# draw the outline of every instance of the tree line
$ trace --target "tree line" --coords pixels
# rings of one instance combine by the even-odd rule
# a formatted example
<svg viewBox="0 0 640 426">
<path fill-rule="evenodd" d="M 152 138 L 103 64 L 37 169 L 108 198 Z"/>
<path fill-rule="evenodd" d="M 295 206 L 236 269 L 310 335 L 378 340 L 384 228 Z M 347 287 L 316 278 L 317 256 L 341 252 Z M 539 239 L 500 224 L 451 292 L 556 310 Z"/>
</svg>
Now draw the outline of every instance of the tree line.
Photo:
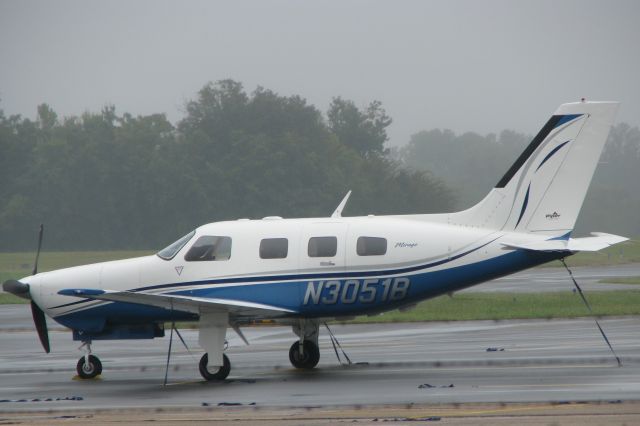
<svg viewBox="0 0 640 426">
<path fill-rule="evenodd" d="M 43 222 L 46 228 L 44 248 L 49 250 L 144 249 L 159 248 L 203 223 L 244 217 L 257 218 L 272 215 L 287 217 L 329 216 L 349 188 L 353 193 L 344 215 L 432 212 L 453 209 L 455 201 L 453 191 L 427 171 L 402 168 L 383 147 L 388 139 L 386 130 L 392 121 L 378 101 L 360 109 L 351 101 L 336 97 L 325 114 L 299 96 L 282 96 L 260 87 L 249 94 L 238 81 L 224 80 L 205 85 L 187 105 L 184 118 L 173 126 L 162 113 L 136 117 L 128 113 L 118 114 L 114 106 L 106 106 L 99 112 L 61 118 L 46 104 L 38 106 L 36 120 L 0 113 L 0 251 L 32 250 L 36 243 L 36 229 Z"/>
<path fill-rule="evenodd" d="M 467 208 L 481 200 L 498 181 L 531 140 L 530 136 L 507 130 L 498 134 L 480 135 L 471 131 L 460 135 L 448 130 L 435 129 L 420 132 L 412 136 L 408 144 L 392 153 L 393 157 L 405 167 L 414 170 L 428 170 L 446 182 L 457 196 L 455 210 Z M 631 237 L 640 237 L 640 129 L 620 122 L 612 127 L 576 225 L 574 235 L 585 235 L 593 231 L 609 232 Z"/>
<path fill-rule="evenodd" d="M 205 85 L 187 105 L 184 118 L 172 125 L 163 113 L 140 116 L 117 112 L 115 106 L 105 106 L 102 111 L 61 118 L 46 103 L 38 106 L 36 120 L 0 113 L 0 251 L 34 250 L 39 223 L 46 224 L 45 250 L 158 249 L 199 225 L 215 221 L 276 215 L 287 217 L 327 217 L 349 189 L 354 193 L 343 214 L 350 215 L 446 212 L 469 207 L 487 194 L 532 138 L 508 129 L 498 134 L 459 133 L 437 129 L 417 132 L 404 147 L 386 150 L 387 128 L 392 122 L 380 102 L 374 101 L 361 109 L 353 102 L 336 96 L 325 113 L 298 96 L 282 96 L 260 86 L 249 94 L 238 81 L 225 80 Z M 640 236 L 640 129 L 621 123 L 613 128 L 577 224 L 576 234 L 597 230 L 631 236 Z"/>
</svg>

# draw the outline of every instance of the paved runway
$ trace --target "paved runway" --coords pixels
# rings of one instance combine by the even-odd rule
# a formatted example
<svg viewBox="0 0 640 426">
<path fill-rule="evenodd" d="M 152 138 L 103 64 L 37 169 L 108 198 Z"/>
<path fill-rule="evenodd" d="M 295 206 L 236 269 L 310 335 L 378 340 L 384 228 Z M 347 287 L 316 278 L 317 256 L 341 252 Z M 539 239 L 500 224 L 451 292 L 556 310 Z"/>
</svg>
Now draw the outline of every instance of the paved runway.
<svg viewBox="0 0 640 426">
<path fill-rule="evenodd" d="M 318 368 L 310 372 L 297 371 L 288 364 L 288 348 L 295 339 L 290 329 L 281 327 L 255 327 L 244 330 L 252 345 L 246 347 L 233 331 L 229 332 L 232 373 L 225 383 L 205 383 L 200 378 L 196 365 L 202 352 L 198 349 L 196 331 L 182 331 L 194 353 L 192 357 L 176 338 L 169 373 L 169 386 L 162 387 L 169 338 L 147 341 L 115 341 L 94 343 L 94 353 L 102 359 L 104 370 L 101 381 L 73 381 L 76 362 L 80 354 L 69 332 L 51 331 L 53 353 L 45 355 L 40 347 L 27 305 L 0 305 L 0 402 L 0 412 L 15 411 L 139 407 L 198 407 L 223 403 L 253 404 L 257 407 L 291 406 L 295 407 L 372 404 L 427 404 L 431 403 L 611 400 L 640 400 L 640 318 L 605 319 L 601 322 L 625 365 L 619 369 L 591 319 L 367 325 L 333 326 L 334 330 L 354 364 L 350 366 L 339 365 L 324 328 L 320 342 L 322 357 Z M 562 268 L 537 268 L 474 287 L 466 291 L 512 291 L 519 292 L 572 290 L 572 284 Z M 574 274 L 585 291 L 639 287 L 597 283 L 603 277 L 640 276 L 640 264 L 609 267 L 573 267 Z M 59 330 L 57 324 L 50 322 L 52 328 Z"/>
<path fill-rule="evenodd" d="M 51 332 L 52 354 L 42 353 L 35 332 L 15 331 L 0 332 L 0 411 L 91 409 L 97 408 L 188 407 L 216 406 L 221 403 L 253 404 L 257 407 L 291 406 L 296 407 L 338 406 L 366 404 L 410 404 L 488 402 L 611 400 L 640 400 L 640 318 L 620 318 L 601 321 L 625 366 L 618 368 L 591 319 L 562 320 L 500 321 L 334 326 L 333 330 L 354 363 L 351 367 L 339 365 L 325 331 L 321 338 L 321 359 L 318 369 L 308 372 L 295 370 L 288 363 L 288 349 L 294 338 L 290 329 L 283 327 L 254 327 L 244 330 L 252 345 L 245 346 L 233 331 L 229 332 L 230 347 L 227 353 L 233 363 L 229 379 L 223 383 L 205 383 L 196 369 L 201 352 L 197 347 L 197 332 L 183 331 L 187 344 L 197 353 L 192 357 L 175 339 L 168 386 L 162 387 L 169 338 L 147 341 L 109 341 L 94 343 L 94 353 L 101 358 L 104 368 L 101 380 L 87 381 L 74 380 L 76 362 L 79 354 L 69 332 Z M 28 306 L 22 306 L 24 317 L 29 315 Z M 80 397 L 73 400 L 54 399 Z"/>
</svg>

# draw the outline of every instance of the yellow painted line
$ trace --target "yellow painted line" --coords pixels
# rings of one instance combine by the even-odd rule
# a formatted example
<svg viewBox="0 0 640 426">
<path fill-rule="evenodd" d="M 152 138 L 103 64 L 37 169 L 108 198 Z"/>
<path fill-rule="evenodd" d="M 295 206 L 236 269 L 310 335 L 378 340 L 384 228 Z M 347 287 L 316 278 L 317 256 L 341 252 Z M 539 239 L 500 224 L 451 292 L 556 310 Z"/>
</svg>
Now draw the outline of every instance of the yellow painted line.
<svg viewBox="0 0 640 426">
<path fill-rule="evenodd" d="M 78 375 L 76 375 L 72 377 L 72 380 L 77 381 L 87 381 L 92 380 L 97 381 L 102 380 L 102 379 L 101 375 L 95 376 L 97 377 L 87 379 L 83 378 Z"/>
</svg>

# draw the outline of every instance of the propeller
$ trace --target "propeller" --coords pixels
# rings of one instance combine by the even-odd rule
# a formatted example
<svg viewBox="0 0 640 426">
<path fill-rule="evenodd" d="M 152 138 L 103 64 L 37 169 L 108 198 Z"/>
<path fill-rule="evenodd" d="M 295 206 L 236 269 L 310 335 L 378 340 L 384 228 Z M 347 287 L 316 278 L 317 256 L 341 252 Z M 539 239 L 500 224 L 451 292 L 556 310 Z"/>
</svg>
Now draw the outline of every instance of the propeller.
<svg viewBox="0 0 640 426">
<path fill-rule="evenodd" d="M 50 353 L 50 346 L 48 334 L 48 331 L 45 314 L 34 301 L 31 301 L 31 306 L 32 314 L 33 318 L 40 341 L 46 353 Z"/>
<path fill-rule="evenodd" d="M 3 290 L 7 292 L 28 300 L 31 300 L 31 308 L 33 320 L 41 343 L 46 353 L 50 353 L 50 346 L 47 326 L 45 314 L 42 310 L 33 300 L 30 293 L 30 285 L 17 280 L 8 280 L 3 283 Z M 39 231 L 38 243 L 35 261 L 32 275 L 37 275 L 39 257 L 42 245 L 44 227 L 41 223 Z"/>
<path fill-rule="evenodd" d="M 38 242 L 37 250 L 32 275 L 37 275 L 39 257 L 42 245 L 43 236 L 43 232 L 44 228 L 43 224 L 40 224 Z"/>
</svg>

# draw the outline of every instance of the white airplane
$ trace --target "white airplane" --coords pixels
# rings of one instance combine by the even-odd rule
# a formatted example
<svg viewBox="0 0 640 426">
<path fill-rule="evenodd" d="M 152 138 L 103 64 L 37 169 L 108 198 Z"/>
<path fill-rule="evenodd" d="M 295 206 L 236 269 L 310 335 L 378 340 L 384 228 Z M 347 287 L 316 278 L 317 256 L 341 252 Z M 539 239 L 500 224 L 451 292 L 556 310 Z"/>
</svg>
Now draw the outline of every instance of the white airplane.
<svg viewBox="0 0 640 426">
<path fill-rule="evenodd" d="M 103 370 L 99 359 L 91 353 L 91 342 L 106 339 L 148 339 L 164 336 L 164 323 L 174 321 L 199 321 L 199 344 L 205 351 L 198 368 L 205 380 L 224 380 L 230 372 L 230 362 L 223 352 L 228 325 L 240 333 L 239 326 L 255 320 L 272 319 L 291 326 L 298 338 L 289 350 L 290 361 L 296 368 L 314 368 L 319 360 L 318 338 L 320 322 L 328 318 L 344 318 L 408 307 L 425 300 L 584 251 L 597 251 L 627 238 L 597 232 L 586 238 L 570 238 L 572 231 L 618 107 L 618 102 L 583 102 L 562 104 L 517 160 L 484 199 L 470 209 L 454 213 L 351 217 L 341 217 L 349 193 L 330 217 L 299 219 L 267 217 L 261 220 L 242 219 L 203 225 L 152 256 L 37 273 L 37 260 L 33 275 L 3 283 L 3 290 L 31 300 L 34 321 L 45 350 L 50 350 L 44 313 L 73 331 L 73 338 L 83 342 L 86 353 L 78 360 L 77 371 L 81 378 L 93 378 Z"/>
</svg>

